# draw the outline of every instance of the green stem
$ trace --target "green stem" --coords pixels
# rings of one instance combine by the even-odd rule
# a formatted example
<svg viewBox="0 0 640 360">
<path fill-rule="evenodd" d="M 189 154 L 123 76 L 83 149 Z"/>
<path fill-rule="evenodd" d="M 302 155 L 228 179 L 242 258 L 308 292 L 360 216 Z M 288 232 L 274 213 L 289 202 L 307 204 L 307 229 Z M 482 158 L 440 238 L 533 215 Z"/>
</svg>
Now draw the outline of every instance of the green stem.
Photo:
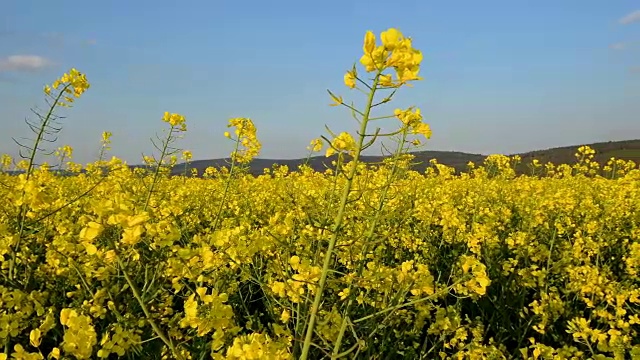
<svg viewBox="0 0 640 360">
<path fill-rule="evenodd" d="M 333 360 L 337 359 L 342 355 L 338 353 L 342 343 L 342 339 L 347 328 L 348 323 L 347 322 L 348 319 L 345 314 L 343 317 L 343 319 L 339 332 L 338 336 L 336 340 L 331 358 Z"/>
<path fill-rule="evenodd" d="M 128 273 L 125 268 L 123 263 L 118 254 L 116 254 L 116 259 L 122 271 L 124 276 L 127 283 L 131 289 L 134 296 L 138 303 L 141 307 L 146 318 L 153 330 L 156 334 L 170 349 L 175 357 L 179 359 L 183 359 L 182 358 L 175 348 L 175 346 L 154 321 L 146 305 L 142 299 L 136 286 L 131 279 Z"/>
<path fill-rule="evenodd" d="M 301 356 L 299 360 L 307 360 L 311 344 L 318 311 L 322 300 L 323 292 L 326 282 L 334 249 L 337 242 L 337 238 L 345 216 L 345 210 L 351 190 L 353 179 L 357 170 L 357 166 L 364 141 L 368 122 L 381 71 L 380 69 L 376 75 L 370 92 L 368 98 L 360 128 L 358 141 L 353 158 L 353 165 L 350 169 L 342 195 L 339 211 L 335 218 L 335 223 L 332 230 L 332 236 L 329 242 L 327 250 L 324 257 L 324 261 L 321 275 L 316 292 L 313 304 L 310 311 L 310 315 Z"/>
<path fill-rule="evenodd" d="M 387 182 L 382 192 L 375 215 L 371 222 L 363 241 L 364 241 L 365 245 L 363 252 L 365 255 L 368 251 L 368 244 L 374 234 L 379 221 L 381 212 L 386 202 L 387 195 L 393 179 L 397 172 L 399 156 L 402 154 L 407 135 L 407 131 L 406 127 L 402 133 L 403 135 L 399 146 L 396 150 L 395 157 L 396 161 L 394 161 L 391 172 L 388 177 Z M 341 346 L 348 319 L 347 314 L 354 301 L 354 294 L 351 290 L 353 286 L 353 282 L 348 286 L 349 294 L 349 299 L 343 313 L 343 319 L 340 331 L 333 350 L 333 356 L 337 356 Z M 360 263 L 356 272 L 356 277 L 360 277 L 364 267 L 364 261 Z"/>
<path fill-rule="evenodd" d="M 231 159 L 231 163 L 228 177 L 225 184 L 225 187 L 223 191 L 223 195 L 219 205 L 215 220 L 212 229 L 214 231 L 216 230 L 220 219 L 222 214 L 222 210 L 224 206 L 227 197 L 235 167 L 236 163 L 235 158 L 232 154 Z M 236 142 L 233 154 L 237 154 L 240 144 L 240 138 L 241 134 L 239 134 Z"/>
<path fill-rule="evenodd" d="M 55 99 L 53 104 L 51 105 L 47 114 L 40 128 L 36 139 L 29 159 L 29 163 L 26 175 L 27 180 L 30 178 L 34 165 L 35 158 L 39 145 L 43 138 L 45 133 L 45 130 L 49 122 L 55 108 L 59 102 L 61 98 L 65 92 L 72 84 L 67 84 L 58 94 Z"/>
<path fill-rule="evenodd" d="M 42 140 L 54 110 L 60 101 L 60 99 L 71 84 L 66 84 L 62 90 L 60 90 L 43 121 L 41 125 L 32 149 L 26 174 L 25 182 L 28 182 L 32 174 L 36 155 L 39 145 Z M 20 246 L 22 238 L 24 234 L 24 228 L 26 207 L 24 203 L 25 189 L 22 190 L 21 198 L 23 202 L 20 206 L 18 216 L 19 228 L 18 237 L 15 245 L 11 250 L 11 258 L 9 262 L 9 280 L 13 281 L 14 277 L 16 257 L 17 257 L 17 252 Z"/>
<path fill-rule="evenodd" d="M 147 195 L 143 209 L 143 211 L 146 211 L 150 202 L 151 197 L 154 190 L 158 182 L 161 166 L 167 151 L 169 143 L 172 137 L 175 127 L 172 125 L 169 133 L 166 139 L 163 143 L 163 147 L 160 158 L 156 166 L 153 179 Z"/>
<path fill-rule="evenodd" d="M 368 315 L 353 321 L 353 325 L 361 322 L 375 317 L 379 315 L 398 310 L 403 308 L 421 303 L 438 297 L 445 293 L 450 291 L 453 287 L 462 282 L 462 279 L 449 286 L 439 291 L 434 292 L 432 295 L 401 304 L 384 309 L 373 314 Z"/>
</svg>

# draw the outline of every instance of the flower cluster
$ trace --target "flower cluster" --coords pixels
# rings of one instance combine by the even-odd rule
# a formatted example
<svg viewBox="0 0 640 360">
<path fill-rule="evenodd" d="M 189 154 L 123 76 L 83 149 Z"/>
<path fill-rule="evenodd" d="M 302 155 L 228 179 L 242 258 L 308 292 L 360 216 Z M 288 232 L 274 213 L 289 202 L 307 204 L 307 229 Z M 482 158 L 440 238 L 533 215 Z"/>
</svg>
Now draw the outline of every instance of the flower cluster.
<svg viewBox="0 0 640 360">
<path fill-rule="evenodd" d="M 403 125 L 409 128 L 412 134 L 416 134 L 424 136 L 426 139 L 430 139 L 432 132 L 430 126 L 422 121 L 423 119 L 420 109 L 409 108 L 404 110 L 400 109 L 396 109 L 393 114 L 401 121 Z"/>
<path fill-rule="evenodd" d="M 373 32 L 369 31 L 365 34 L 363 49 L 364 53 L 360 59 L 360 63 L 364 66 L 367 72 L 376 72 L 381 73 L 384 69 L 393 68 L 395 71 L 395 78 L 390 75 L 386 75 L 380 80 L 382 86 L 400 86 L 408 82 L 422 79 L 418 76 L 420 65 L 423 59 L 421 51 L 413 48 L 411 39 L 405 37 L 398 29 L 391 28 L 382 32 L 380 36 L 381 40 L 381 45 L 376 45 L 376 38 Z M 354 86 L 353 75 L 345 75 L 345 84 L 350 87 Z"/>
<path fill-rule="evenodd" d="M 175 113 L 164 112 L 164 114 L 162 120 L 163 121 L 171 125 L 172 128 L 176 128 L 180 131 L 186 131 L 186 120 L 184 116 L 179 114 Z"/>
<path fill-rule="evenodd" d="M 79 359 L 90 359 L 93 353 L 93 347 L 97 342 L 97 335 L 92 323 L 92 319 L 88 316 L 79 314 L 75 309 L 66 308 L 61 310 L 60 315 L 60 323 L 66 327 L 62 345 L 64 352 L 74 356 Z"/>
<path fill-rule="evenodd" d="M 229 132 L 224 132 L 224 136 L 237 142 L 236 149 L 232 152 L 231 156 L 234 161 L 238 163 L 244 164 L 249 162 L 259 154 L 262 146 L 256 135 L 257 130 L 251 119 L 245 118 L 233 118 L 229 120 L 228 127 L 235 127 L 234 133 L 235 137 Z"/>
<path fill-rule="evenodd" d="M 345 152 L 351 155 L 355 152 L 356 148 L 356 142 L 351 135 L 347 132 L 342 132 L 337 136 L 333 138 L 329 147 L 327 148 L 325 156 L 328 157 L 334 154 L 339 153 Z"/>
<path fill-rule="evenodd" d="M 60 90 L 60 92 L 56 99 L 55 105 L 66 107 L 68 107 L 74 102 L 74 98 L 80 98 L 81 96 L 90 86 L 85 74 L 81 73 L 73 67 L 69 72 L 64 74 L 50 85 L 45 85 L 44 90 L 45 94 L 51 96 L 52 90 Z"/>
</svg>

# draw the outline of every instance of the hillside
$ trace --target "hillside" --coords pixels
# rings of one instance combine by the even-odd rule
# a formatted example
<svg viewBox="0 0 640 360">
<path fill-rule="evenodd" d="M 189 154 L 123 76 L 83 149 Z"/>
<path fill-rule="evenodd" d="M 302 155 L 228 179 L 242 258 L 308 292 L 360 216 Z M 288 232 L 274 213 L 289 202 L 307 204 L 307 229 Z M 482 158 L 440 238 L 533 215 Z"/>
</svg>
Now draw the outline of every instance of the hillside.
<svg viewBox="0 0 640 360">
<path fill-rule="evenodd" d="M 428 166 L 431 159 L 437 159 L 439 163 L 454 167 L 458 171 L 465 171 L 469 162 L 479 164 L 485 159 L 487 155 L 460 152 L 440 151 L 423 151 L 412 153 L 416 156 L 415 161 L 421 164 L 415 166 L 415 170 L 422 171 Z M 640 164 L 640 139 L 632 140 L 604 142 L 599 143 L 585 144 L 596 150 L 595 160 L 603 165 L 612 157 L 627 160 L 632 160 Z M 537 159 L 542 163 L 551 162 L 555 164 L 572 164 L 576 162 L 575 154 L 580 144 L 568 146 L 509 155 L 521 155 L 522 163 L 517 170 L 521 172 L 525 171 L 533 159 Z M 257 175 L 263 173 L 264 168 L 270 168 L 275 164 L 288 166 L 290 170 L 295 170 L 300 165 L 304 163 L 305 159 L 280 160 L 270 159 L 254 159 L 250 166 L 250 172 Z M 208 167 L 220 167 L 228 165 L 228 159 L 195 160 L 190 164 L 190 168 L 196 168 L 200 174 Z M 323 156 L 309 158 L 309 164 L 315 171 L 322 171 L 331 164 L 332 158 L 327 158 Z M 362 160 L 367 163 L 374 163 L 379 162 L 384 158 L 380 156 L 363 156 Z M 183 172 L 183 166 L 177 166 L 173 173 L 178 174 Z"/>
<path fill-rule="evenodd" d="M 422 172 L 429 166 L 430 160 L 437 159 L 440 164 L 444 164 L 455 168 L 457 172 L 466 171 L 468 162 L 472 162 L 479 166 L 488 155 L 449 151 L 421 151 L 412 153 L 416 158 L 412 161 L 416 164 L 413 169 Z M 586 144 L 596 151 L 595 160 L 603 166 L 611 158 L 634 161 L 640 165 L 640 139 L 635 140 L 615 141 Z M 525 173 L 529 171 L 528 165 L 536 158 L 543 164 L 550 162 L 557 164 L 573 164 L 577 161 L 574 155 L 581 145 L 567 146 L 507 155 L 518 155 L 522 158 L 522 162 L 516 169 L 518 173 Z M 264 168 L 271 168 L 275 165 L 286 165 L 291 170 L 295 170 L 307 160 L 305 159 L 290 159 L 286 160 L 270 159 L 258 159 L 253 160 L 250 164 L 250 173 L 254 175 L 264 174 Z M 229 158 L 221 158 L 206 160 L 197 160 L 190 162 L 188 169 L 197 169 L 199 174 L 203 174 L 205 169 L 209 167 L 219 168 L 229 166 Z M 308 163 L 315 171 L 322 171 L 331 166 L 331 162 L 335 157 L 316 156 L 309 159 Z M 379 163 L 385 158 L 381 156 L 361 156 L 363 162 L 372 164 Z M 184 164 L 179 164 L 174 167 L 172 175 L 180 175 L 184 173 Z M 130 165 L 131 168 L 146 167 L 142 165 Z M 10 171 L 9 174 L 16 174 L 21 172 Z"/>
</svg>

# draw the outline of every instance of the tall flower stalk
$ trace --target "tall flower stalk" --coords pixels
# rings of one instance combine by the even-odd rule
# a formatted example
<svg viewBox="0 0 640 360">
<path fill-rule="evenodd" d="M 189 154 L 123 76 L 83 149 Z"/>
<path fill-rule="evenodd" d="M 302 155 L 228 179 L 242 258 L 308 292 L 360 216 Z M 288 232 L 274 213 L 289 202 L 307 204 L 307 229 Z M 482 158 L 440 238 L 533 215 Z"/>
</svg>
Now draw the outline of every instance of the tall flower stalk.
<svg viewBox="0 0 640 360">
<path fill-rule="evenodd" d="M 411 38 L 405 38 L 399 30 L 391 28 L 381 33 L 381 44 L 377 46 L 375 35 L 370 30 L 364 35 L 363 54 L 360 61 L 366 72 L 373 75 L 371 85 L 359 77 L 355 66 L 344 75 L 344 84 L 353 90 L 360 83 L 368 90 L 366 103 L 363 110 L 359 110 L 343 101 L 343 98 L 329 91 L 335 106 L 343 105 L 349 109 L 360 125 L 355 138 L 349 132 L 343 132 L 338 135 L 331 133 L 332 139 L 325 138 L 329 144 L 326 157 L 337 153 L 340 156 L 349 155 L 353 158 L 346 171 L 344 186 L 331 231 L 332 235 L 325 250 L 321 273 L 310 310 L 302 351 L 300 359 L 304 360 L 308 358 L 319 311 L 332 261 L 345 219 L 345 212 L 357 172 L 362 152 L 376 143 L 377 138 L 398 134 L 381 134 L 379 129 L 369 134 L 369 124 L 374 121 L 388 118 L 392 116 L 372 117 L 373 108 L 389 102 L 396 90 L 412 81 L 419 80 L 418 72 L 423 57 L 421 52 L 413 48 Z M 429 136 L 431 132 L 429 126 L 423 122 L 419 109 L 410 108 L 406 110 L 396 109 L 395 116 L 402 121 L 405 127 L 410 127 L 413 133 Z M 376 103 L 376 92 L 385 89 L 393 89 L 393 93 Z"/>
</svg>

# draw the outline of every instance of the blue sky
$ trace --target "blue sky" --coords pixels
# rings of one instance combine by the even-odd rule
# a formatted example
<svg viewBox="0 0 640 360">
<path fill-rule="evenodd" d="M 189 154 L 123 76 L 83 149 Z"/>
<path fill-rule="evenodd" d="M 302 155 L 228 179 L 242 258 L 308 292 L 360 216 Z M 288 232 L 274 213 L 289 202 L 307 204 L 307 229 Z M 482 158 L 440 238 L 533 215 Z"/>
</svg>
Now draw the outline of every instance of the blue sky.
<svg viewBox="0 0 640 360">
<path fill-rule="evenodd" d="M 135 164 L 153 150 L 149 138 L 161 130 L 164 110 L 186 115 L 189 131 L 179 145 L 193 151 L 195 160 L 226 156 L 231 147 L 223 136 L 229 117 L 252 117 L 263 145 L 262 158 L 293 158 L 305 156 L 309 140 L 325 133 L 324 124 L 337 131 L 356 129 L 347 109 L 331 108 L 326 89 L 358 102 L 363 95 L 343 87 L 342 76 L 360 57 L 364 32 L 396 27 L 414 40 L 414 46 L 425 53 L 420 75 L 426 79 L 397 94 L 396 107 L 419 106 L 434 133 L 426 149 L 508 154 L 543 148 L 603 141 L 640 138 L 640 5 L 631 0 L 445 1 L 381 1 L 377 0 L 271 1 L 55 1 L 5 1 L 0 17 L 0 153 L 17 153 L 11 138 L 30 135 L 22 119 L 32 117 L 29 108 L 43 104 L 42 87 L 73 66 L 85 73 L 93 86 L 67 115 L 58 145 L 71 144 L 76 150 L 74 160 L 84 162 L 96 160 L 101 131 L 113 131 L 113 154 Z"/>
</svg>

